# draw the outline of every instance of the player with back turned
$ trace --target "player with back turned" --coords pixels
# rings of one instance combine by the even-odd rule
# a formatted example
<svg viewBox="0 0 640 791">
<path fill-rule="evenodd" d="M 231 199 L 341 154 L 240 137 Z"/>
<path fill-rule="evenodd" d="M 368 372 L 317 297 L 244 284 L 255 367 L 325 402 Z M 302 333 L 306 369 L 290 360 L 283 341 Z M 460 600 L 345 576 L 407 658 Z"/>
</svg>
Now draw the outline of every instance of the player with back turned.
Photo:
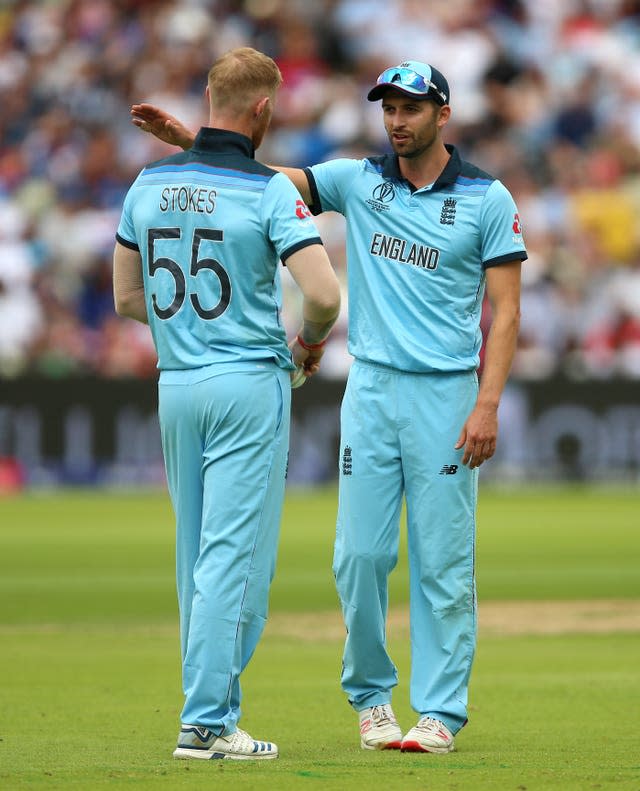
<svg viewBox="0 0 640 791">
<path fill-rule="evenodd" d="M 314 213 L 337 211 L 346 217 L 349 306 L 349 351 L 354 357 L 342 405 L 339 498 L 334 570 L 347 632 L 341 683 L 359 717 L 362 748 L 444 753 L 454 750 L 454 736 L 467 722 L 468 686 L 476 646 L 475 527 L 478 467 L 495 453 L 498 428 L 497 410 L 515 351 L 519 320 L 521 262 L 527 258 L 518 210 L 502 182 L 462 159 L 456 147 L 444 143 L 441 135 L 451 115 L 449 84 L 441 72 L 424 62 L 408 61 L 384 70 L 368 94 L 369 101 L 381 101 L 382 115 L 393 153 L 361 159 L 338 159 L 303 169 L 283 168 Z M 397 560 L 402 495 L 406 498 L 410 579 L 411 703 L 419 721 L 403 734 L 390 704 L 398 673 L 386 649 L 388 577 Z M 194 137 L 180 122 L 152 105 L 133 106 L 134 124 L 186 149 Z M 477 377 L 481 344 L 480 318 L 485 287 L 492 310 L 481 381 Z"/>
<path fill-rule="evenodd" d="M 177 521 L 177 570 L 184 704 L 175 758 L 275 759 L 279 752 L 275 743 L 255 740 L 237 726 L 241 715 L 240 675 L 253 654 L 266 621 L 269 587 L 274 573 L 288 453 L 292 372 L 296 363 L 310 376 L 316 371 L 324 343 L 339 311 L 339 286 L 307 208 L 287 177 L 256 162 L 254 155 L 268 127 L 281 74 L 269 57 L 250 48 L 237 48 L 218 59 L 209 72 L 207 90 L 210 109 L 209 126 L 201 129 L 191 150 L 145 166 L 125 198 L 114 255 L 114 290 L 117 313 L 149 323 L 158 354 L 160 424 L 169 490 Z M 291 356 L 280 319 L 279 259 L 286 264 L 303 294 L 303 325 Z"/>
</svg>

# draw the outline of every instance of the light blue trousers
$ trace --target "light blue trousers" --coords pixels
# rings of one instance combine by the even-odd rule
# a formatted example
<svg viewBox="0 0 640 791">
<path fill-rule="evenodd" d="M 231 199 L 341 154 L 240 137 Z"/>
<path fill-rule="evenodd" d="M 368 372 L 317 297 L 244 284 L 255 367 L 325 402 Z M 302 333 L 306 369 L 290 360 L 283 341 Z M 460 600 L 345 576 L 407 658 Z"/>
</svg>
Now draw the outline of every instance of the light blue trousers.
<svg viewBox="0 0 640 791">
<path fill-rule="evenodd" d="M 476 613 L 474 561 L 477 472 L 461 464 L 462 450 L 453 450 L 460 432 L 477 399 L 477 378 L 474 372 L 447 374 L 409 374 L 355 360 L 351 370 L 342 406 L 339 506 L 333 570 L 348 632 L 344 649 L 342 686 L 355 710 L 389 702 L 398 675 L 386 647 L 386 623 L 388 604 L 388 577 L 397 562 L 402 495 L 406 498 L 410 581 L 411 705 L 420 716 L 429 715 L 443 721 L 455 734 L 467 721 L 468 684 L 476 644 Z"/>
<path fill-rule="evenodd" d="M 181 722 L 202 725 L 219 734 L 233 732 L 241 715 L 240 675 L 254 652 L 266 622 L 269 587 L 274 574 L 288 454 L 291 388 L 288 372 L 273 365 L 261 365 L 262 370 L 215 374 L 194 371 L 176 375 L 159 384 L 159 415 L 169 490 L 176 517 L 177 552 L 176 556 L 182 663 L 182 677 L 185 700 Z"/>
</svg>

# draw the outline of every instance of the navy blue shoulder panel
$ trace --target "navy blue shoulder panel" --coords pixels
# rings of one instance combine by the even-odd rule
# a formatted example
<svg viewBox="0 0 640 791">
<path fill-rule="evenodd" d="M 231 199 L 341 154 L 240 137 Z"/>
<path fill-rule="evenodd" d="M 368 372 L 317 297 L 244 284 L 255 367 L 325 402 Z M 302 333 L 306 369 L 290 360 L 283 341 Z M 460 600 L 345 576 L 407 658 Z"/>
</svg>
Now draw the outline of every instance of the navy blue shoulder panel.
<svg viewBox="0 0 640 791">
<path fill-rule="evenodd" d="M 399 170 L 398 161 L 396 156 L 388 154 L 366 157 L 367 164 L 371 167 L 383 177 L 388 179 L 391 178 L 401 180 L 403 178 Z"/>
<path fill-rule="evenodd" d="M 377 170 L 382 171 L 383 168 L 388 158 L 388 155 L 380 155 L 378 156 L 372 156 L 366 157 L 367 161 Z"/>
<path fill-rule="evenodd" d="M 446 145 L 447 150 L 452 154 L 436 183 L 438 187 L 454 183 L 458 177 L 489 182 L 496 181 L 495 177 L 471 163 L 461 159 L 457 150 L 454 146 Z M 366 158 L 368 163 L 385 178 L 403 179 L 399 169 L 397 156 L 390 154 L 385 154 L 378 156 L 371 156 Z"/>
<path fill-rule="evenodd" d="M 467 178 L 491 181 L 495 181 L 496 177 L 481 169 L 471 163 L 461 159 L 460 164 L 460 175 Z"/>
<path fill-rule="evenodd" d="M 278 171 L 272 169 L 250 157 L 235 151 L 210 151 L 190 149 L 150 163 L 145 166 L 145 170 L 151 170 L 168 165 L 187 165 L 193 163 L 199 163 L 211 167 L 238 171 L 270 178 L 276 175 Z"/>
</svg>

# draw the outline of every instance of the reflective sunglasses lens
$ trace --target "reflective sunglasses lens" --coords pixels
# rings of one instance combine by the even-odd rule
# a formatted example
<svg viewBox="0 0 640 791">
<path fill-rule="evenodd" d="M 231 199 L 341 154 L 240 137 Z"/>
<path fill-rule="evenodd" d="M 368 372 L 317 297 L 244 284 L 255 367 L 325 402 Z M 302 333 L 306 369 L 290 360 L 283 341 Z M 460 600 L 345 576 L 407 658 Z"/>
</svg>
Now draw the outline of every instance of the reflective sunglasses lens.
<svg viewBox="0 0 640 791">
<path fill-rule="evenodd" d="M 393 83 L 398 82 L 405 87 L 409 87 L 426 92 L 430 89 L 422 76 L 409 69 L 399 68 L 390 68 L 381 73 L 376 83 Z"/>
</svg>

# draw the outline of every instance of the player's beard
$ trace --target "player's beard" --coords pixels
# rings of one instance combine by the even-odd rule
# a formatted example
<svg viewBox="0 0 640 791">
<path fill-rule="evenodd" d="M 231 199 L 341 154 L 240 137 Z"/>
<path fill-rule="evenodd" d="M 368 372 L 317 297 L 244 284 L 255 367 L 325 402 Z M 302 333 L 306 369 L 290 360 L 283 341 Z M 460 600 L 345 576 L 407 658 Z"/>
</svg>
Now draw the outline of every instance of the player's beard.
<svg viewBox="0 0 640 791">
<path fill-rule="evenodd" d="M 404 142 L 400 144 L 395 141 L 393 137 L 393 131 L 389 132 L 388 134 L 391 145 L 394 151 L 399 157 L 403 157 L 409 159 L 415 159 L 420 157 L 429 151 L 433 146 L 437 139 L 437 132 L 434 130 L 430 130 L 425 134 L 421 135 L 417 138 L 412 135 Z"/>
<path fill-rule="evenodd" d="M 416 159 L 428 154 L 438 140 L 437 111 L 432 107 L 431 113 L 419 121 L 399 128 L 387 127 L 386 130 L 392 147 L 397 156 L 409 159 Z M 406 139 L 400 143 L 394 140 L 394 133 L 406 135 Z"/>
</svg>

